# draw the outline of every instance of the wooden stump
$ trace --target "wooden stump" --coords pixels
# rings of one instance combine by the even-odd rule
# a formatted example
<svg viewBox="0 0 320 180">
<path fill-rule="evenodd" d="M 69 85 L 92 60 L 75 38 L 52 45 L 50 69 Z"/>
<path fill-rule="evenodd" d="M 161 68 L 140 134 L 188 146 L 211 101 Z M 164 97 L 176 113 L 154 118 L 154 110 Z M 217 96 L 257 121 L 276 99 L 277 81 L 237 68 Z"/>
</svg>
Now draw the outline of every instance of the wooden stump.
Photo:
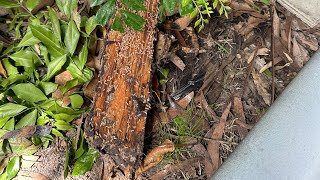
<svg viewBox="0 0 320 180">
<path fill-rule="evenodd" d="M 106 46 L 103 65 L 99 77 L 94 103 L 94 110 L 92 116 L 88 120 L 88 124 L 85 128 L 87 139 L 91 145 L 98 149 L 114 163 L 112 168 L 106 168 L 112 171 L 119 170 L 128 178 L 132 178 L 135 170 L 141 157 L 144 143 L 144 130 L 148 107 L 150 74 L 153 55 L 153 46 L 155 34 L 155 28 L 157 21 L 158 9 L 158 0 L 146 0 L 145 3 L 147 11 L 138 13 L 146 19 L 145 27 L 143 31 L 135 31 L 127 28 L 123 34 L 111 30 L 108 34 L 108 40 L 113 42 Z"/>
</svg>

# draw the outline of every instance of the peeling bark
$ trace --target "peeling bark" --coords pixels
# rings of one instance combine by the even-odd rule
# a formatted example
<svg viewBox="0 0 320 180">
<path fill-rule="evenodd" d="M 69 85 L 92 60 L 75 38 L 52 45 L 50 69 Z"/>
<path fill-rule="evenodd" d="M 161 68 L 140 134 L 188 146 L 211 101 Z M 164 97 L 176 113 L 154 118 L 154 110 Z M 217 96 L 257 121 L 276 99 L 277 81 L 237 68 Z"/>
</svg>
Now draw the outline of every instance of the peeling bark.
<svg viewBox="0 0 320 180">
<path fill-rule="evenodd" d="M 144 2 L 147 10 L 139 14 L 144 17 L 146 21 L 145 27 L 143 31 L 135 31 L 127 28 L 123 34 L 111 30 L 108 35 L 108 41 L 114 41 L 106 46 L 103 65 L 101 70 L 94 100 L 94 109 L 93 114 L 88 120 L 88 125 L 85 127 L 86 131 L 86 136 L 90 144 L 98 149 L 112 160 L 114 164 L 114 168 L 104 168 L 111 169 L 112 173 L 117 170 L 121 171 L 125 177 L 132 178 L 141 156 L 144 142 L 144 130 L 148 107 L 149 93 L 149 85 L 152 59 L 153 57 L 153 47 L 157 17 L 158 0 L 149 0 Z"/>
</svg>

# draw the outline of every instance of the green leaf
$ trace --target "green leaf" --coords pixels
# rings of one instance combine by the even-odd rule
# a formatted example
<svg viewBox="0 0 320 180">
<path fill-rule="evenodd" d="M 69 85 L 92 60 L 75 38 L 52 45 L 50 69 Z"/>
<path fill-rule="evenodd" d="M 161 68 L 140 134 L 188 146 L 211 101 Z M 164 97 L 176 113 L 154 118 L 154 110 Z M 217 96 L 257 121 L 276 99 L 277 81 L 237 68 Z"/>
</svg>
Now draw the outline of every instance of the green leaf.
<svg viewBox="0 0 320 180">
<path fill-rule="evenodd" d="M 27 32 L 20 42 L 17 47 L 32 46 L 39 43 L 41 41 L 35 37 L 32 33 L 30 29 L 28 29 Z"/>
<path fill-rule="evenodd" d="M 216 8 L 218 4 L 219 0 L 214 0 L 213 7 Z"/>
<path fill-rule="evenodd" d="M 11 88 L 17 96 L 19 98 L 25 100 L 29 102 L 37 102 L 45 100 L 47 100 L 47 98 L 40 89 L 39 89 L 34 85 L 30 83 L 20 83 L 22 84 L 18 84 Z"/>
<path fill-rule="evenodd" d="M 196 27 L 200 25 L 201 21 L 201 19 L 198 19 L 195 23 L 194 27 Z"/>
<path fill-rule="evenodd" d="M 56 123 L 55 121 L 54 126 L 56 126 L 57 130 L 61 130 L 64 131 L 73 129 L 73 126 L 66 122 L 62 120 L 56 120 Z"/>
<path fill-rule="evenodd" d="M 55 114 L 54 113 L 53 118 L 58 120 L 62 120 L 68 123 L 74 120 L 74 119 L 79 117 L 79 115 L 72 115 L 65 113 L 58 113 L 60 114 Z"/>
<path fill-rule="evenodd" d="M 229 6 L 225 6 L 225 8 L 224 6 L 225 10 L 229 11 L 230 9 L 231 11 L 231 7 Z"/>
<path fill-rule="evenodd" d="M 0 0 L 0 7 L 9 8 L 20 7 L 20 5 L 16 2 L 9 0 Z"/>
<path fill-rule="evenodd" d="M 38 117 L 37 121 L 37 125 L 43 126 L 44 125 L 50 121 L 50 118 L 46 116 L 48 115 L 43 114 L 39 117 Z"/>
<path fill-rule="evenodd" d="M 8 164 L 6 171 L 7 175 L 7 179 L 11 179 L 15 177 L 19 171 L 20 167 L 20 156 L 16 156 L 12 158 Z"/>
<path fill-rule="evenodd" d="M 21 50 L 17 52 L 9 56 L 9 57 L 15 61 L 17 66 L 22 66 L 28 68 L 34 68 L 35 64 L 35 63 L 37 60 L 37 56 L 33 51 L 27 50 Z"/>
<path fill-rule="evenodd" d="M 82 48 L 79 54 L 79 65 L 80 67 L 78 68 L 83 69 L 87 61 L 88 55 L 88 45 L 86 40 L 85 43 Z"/>
<path fill-rule="evenodd" d="M 114 13 L 115 9 L 115 0 L 110 0 L 108 1 L 101 7 L 100 8 L 96 14 L 96 18 L 97 24 L 102 25 L 104 25 L 108 23 L 111 17 Z"/>
<path fill-rule="evenodd" d="M 72 20 L 70 20 L 70 22 L 68 24 L 67 30 L 65 35 L 64 42 L 71 55 L 72 56 L 74 52 L 75 51 L 79 40 L 80 34 L 74 21 Z"/>
<path fill-rule="evenodd" d="M 267 5 L 270 5 L 270 0 L 261 0 L 259 1 Z"/>
<path fill-rule="evenodd" d="M 121 3 L 134 10 L 146 10 L 144 3 L 144 0 L 122 0 Z M 177 0 L 173 0 L 175 1 Z"/>
<path fill-rule="evenodd" d="M 14 130 L 15 120 L 16 119 L 12 118 L 10 120 L 6 122 L 6 123 L 2 129 L 10 131 Z"/>
<path fill-rule="evenodd" d="M 57 58 L 56 58 L 48 64 L 48 69 L 46 77 L 42 80 L 44 81 L 49 81 L 54 75 L 60 71 L 62 67 L 65 63 L 67 59 L 67 56 L 65 55 L 63 55 L 61 56 Z"/>
<path fill-rule="evenodd" d="M 78 79 L 80 83 L 84 83 L 88 82 L 92 79 L 93 75 L 93 73 L 90 69 L 86 68 L 82 69 L 84 70 L 80 70 L 80 68 L 73 62 L 71 62 L 67 68 L 67 69 L 71 74 L 73 78 L 77 78 Z"/>
<path fill-rule="evenodd" d="M 196 9 L 190 13 L 190 18 L 192 19 L 198 15 L 198 11 Z"/>
<path fill-rule="evenodd" d="M 78 85 L 78 79 L 74 79 L 67 81 L 65 85 L 62 87 L 60 89 L 63 94 L 65 93 L 72 88 Z"/>
<path fill-rule="evenodd" d="M 57 37 L 60 42 L 61 42 L 61 32 L 59 19 L 56 13 L 53 9 L 49 7 L 49 14 L 50 20 L 52 24 L 52 28 L 55 36 Z"/>
<path fill-rule="evenodd" d="M 61 56 L 65 54 L 64 49 L 62 49 L 57 38 L 56 37 L 51 31 L 42 26 L 36 26 L 31 24 L 30 27 L 32 32 L 34 36 L 40 40 L 48 49 L 48 50 L 53 56 L 57 57 Z"/>
<path fill-rule="evenodd" d="M 145 20 L 140 16 L 136 14 L 125 10 L 122 10 L 120 11 L 123 19 L 126 24 L 131 28 L 135 30 L 142 30 L 144 26 Z"/>
<path fill-rule="evenodd" d="M 71 101 L 71 104 L 72 108 L 78 109 L 82 107 L 80 106 L 82 106 L 84 102 L 82 96 L 78 94 L 76 94 L 69 96 L 69 97 Z"/>
<path fill-rule="evenodd" d="M 183 8 L 190 5 L 191 3 L 192 5 L 192 0 L 181 0 L 181 4 L 182 8 Z"/>
<path fill-rule="evenodd" d="M 221 6 L 219 10 L 219 14 L 222 15 L 223 11 L 223 6 Z"/>
<path fill-rule="evenodd" d="M 52 134 L 58 137 L 63 138 L 64 138 L 64 136 L 61 132 L 54 128 L 52 130 Z"/>
<path fill-rule="evenodd" d="M 5 118 L 0 118 L 0 129 L 3 128 L 3 127 L 7 122 L 10 118 L 11 117 L 3 117 Z M 2 136 L 1 134 L 0 136 Z"/>
<path fill-rule="evenodd" d="M 92 31 L 96 28 L 97 24 L 96 16 L 93 16 L 89 18 L 86 22 L 85 26 L 85 30 L 87 34 L 91 34 Z"/>
<path fill-rule="evenodd" d="M 90 170 L 91 170 L 92 167 L 94 162 L 98 156 L 98 152 L 95 150 L 91 148 L 87 151 L 89 152 L 84 153 L 81 157 L 79 157 L 75 163 L 74 168 L 72 172 L 72 176 L 75 176 L 82 175 L 86 172 Z"/>
<path fill-rule="evenodd" d="M 107 0 L 89 0 L 90 7 L 92 7 L 100 5 L 106 1 Z"/>
<path fill-rule="evenodd" d="M 30 126 L 35 125 L 37 118 L 38 111 L 36 109 L 26 115 L 19 121 L 18 122 L 15 126 L 15 129 L 18 129 L 25 126 Z"/>
<path fill-rule="evenodd" d="M 115 19 L 112 25 L 112 30 L 121 32 L 122 34 L 124 32 L 124 28 L 120 19 L 118 16 L 118 14 L 115 18 Z"/>
<path fill-rule="evenodd" d="M 39 85 L 45 94 L 48 95 L 51 93 L 53 93 L 57 88 L 58 86 L 59 85 L 51 82 L 40 82 Z"/>
<path fill-rule="evenodd" d="M 34 8 L 39 4 L 40 0 L 27 0 L 26 4 L 26 8 L 30 11 L 34 10 L 32 9 Z"/>
<path fill-rule="evenodd" d="M 19 114 L 24 110 L 28 107 L 26 107 L 21 105 L 11 103 L 7 103 L 5 104 L 0 106 L 0 118 L 9 117 L 13 117 Z"/>
<path fill-rule="evenodd" d="M 62 12 L 69 17 L 70 17 L 71 14 L 75 9 L 77 5 L 78 0 L 56 0 L 56 3 L 60 11 Z"/>
<path fill-rule="evenodd" d="M 2 59 L 3 64 L 5 69 L 6 69 L 7 74 L 9 77 L 13 75 L 19 74 L 19 73 L 16 67 L 11 64 L 8 58 L 3 58 L 5 59 Z"/>
<path fill-rule="evenodd" d="M 166 10 L 170 12 L 171 14 L 173 12 L 176 6 L 177 2 L 176 0 L 163 0 L 163 4 Z"/>
<path fill-rule="evenodd" d="M 9 76 L 9 77 L 2 81 L 1 86 L 6 88 L 8 86 L 16 82 L 22 80 L 20 81 L 27 80 L 28 78 L 28 76 L 24 74 L 16 74 Z"/>
<path fill-rule="evenodd" d="M 181 8 L 180 7 L 180 11 L 179 9 L 180 16 L 184 16 L 189 14 L 193 12 L 194 8 L 193 3 L 191 3 Z"/>
</svg>

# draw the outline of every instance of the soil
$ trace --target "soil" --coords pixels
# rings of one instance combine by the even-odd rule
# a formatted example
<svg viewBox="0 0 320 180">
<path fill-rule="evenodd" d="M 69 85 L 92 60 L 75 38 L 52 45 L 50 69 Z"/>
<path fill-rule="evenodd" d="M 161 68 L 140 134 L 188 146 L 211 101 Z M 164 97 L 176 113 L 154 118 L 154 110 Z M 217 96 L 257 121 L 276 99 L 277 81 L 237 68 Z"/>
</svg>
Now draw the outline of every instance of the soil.
<svg viewBox="0 0 320 180">
<path fill-rule="evenodd" d="M 159 32 L 170 39 L 167 51 L 163 54 L 170 54 L 165 58 L 158 58 L 154 62 L 154 76 L 159 77 L 158 69 L 169 68 L 169 73 L 166 84 L 159 87 L 153 87 L 153 97 L 151 101 L 153 108 L 149 111 L 146 129 L 145 150 L 146 155 L 153 148 L 162 143 L 167 136 L 161 134 L 164 126 L 171 131 L 171 141 L 177 140 L 177 130 L 174 122 L 172 112 L 184 117 L 189 117 L 188 126 L 195 127 L 197 134 L 189 135 L 188 139 L 174 145 L 179 152 L 167 154 L 161 162 L 141 175 L 140 179 L 207 179 L 215 170 L 215 162 L 219 167 L 234 150 L 238 144 L 258 121 L 272 103 L 272 96 L 278 97 L 286 86 L 290 82 L 318 48 L 320 41 L 320 30 L 316 28 L 311 29 L 293 15 L 288 12 L 278 4 L 276 4 L 277 15 L 273 15 L 274 27 L 272 32 L 269 7 L 259 2 L 254 3 L 260 9 L 252 11 L 247 9 L 248 4 L 244 2 L 230 4 L 233 10 L 228 19 L 217 15 L 211 18 L 209 24 L 199 33 L 191 25 L 180 33 L 188 46 L 184 48 L 175 36 L 174 32 L 159 26 Z M 37 153 L 41 158 L 29 169 L 22 170 L 40 173 L 51 179 L 63 179 L 63 171 L 65 152 L 61 142 L 55 142 L 48 148 Z M 99 157 L 92 170 L 83 176 L 77 177 L 68 176 L 67 179 L 100 179 L 103 171 L 103 159 Z M 222 119 L 223 112 L 227 113 L 226 122 L 221 132 L 218 146 L 212 144 L 212 136 Z M 177 107 L 175 102 L 169 103 L 167 95 L 178 101 L 175 97 L 184 98 L 189 92 L 194 92 L 191 102 L 180 105 L 185 107 Z M 264 71 L 260 70 L 272 61 L 272 53 L 277 63 L 274 69 L 274 78 L 275 94 L 272 93 L 272 67 L 267 67 Z M 172 58 L 168 58 L 173 53 L 183 61 L 184 65 L 172 63 Z M 199 82 L 178 94 L 176 92 L 185 86 L 190 81 Z M 209 151 L 209 147 L 218 148 L 218 159 L 211 159 L 217 155 Z M 275 41 L 276 51 L 271 53 L 272 35 L 276 36 Z M 226 108 L 231 102 L 230 111 Z"/>
</svg>

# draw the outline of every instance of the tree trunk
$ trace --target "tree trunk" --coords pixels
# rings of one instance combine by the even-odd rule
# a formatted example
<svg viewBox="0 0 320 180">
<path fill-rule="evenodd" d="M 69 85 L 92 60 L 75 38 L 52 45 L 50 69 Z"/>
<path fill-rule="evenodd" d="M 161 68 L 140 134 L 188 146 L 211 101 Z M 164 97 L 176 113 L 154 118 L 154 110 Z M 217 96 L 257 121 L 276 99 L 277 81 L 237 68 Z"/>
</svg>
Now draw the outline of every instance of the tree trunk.
<svg viewBox="0 0 320 180">
<path fill-rule="evenodd" d="M 106 46 L 103 65 L 99 77 L 94 103 L 94 110 L 92 115 L 88 122 L 89 124 L 85 127 L 86 131 L 86 136 L 90 144 L 98 149 L 114 163 L 112 168 L 108 167 L 107 171 L 114 171 L 108 173 L 114 173 L 117 169 L 128 178 L 132 178 L 135 170 L 141 157 L 144 143 L 144 130 L 148 107 L 150 74 L 153 55 L 153 44 L 155 33 L 155 28 L 157 21 L 157 12 L 158 0 L 148 0 L 144 2 L 147 10 L 139 14 L 144 17 L 146 21 L 145 27 L 143 31 L 135 31 L 127 28 L 124 33 L 110 31 L 108 35 L 108 41 L 113 41 Z"/>
</svg>

